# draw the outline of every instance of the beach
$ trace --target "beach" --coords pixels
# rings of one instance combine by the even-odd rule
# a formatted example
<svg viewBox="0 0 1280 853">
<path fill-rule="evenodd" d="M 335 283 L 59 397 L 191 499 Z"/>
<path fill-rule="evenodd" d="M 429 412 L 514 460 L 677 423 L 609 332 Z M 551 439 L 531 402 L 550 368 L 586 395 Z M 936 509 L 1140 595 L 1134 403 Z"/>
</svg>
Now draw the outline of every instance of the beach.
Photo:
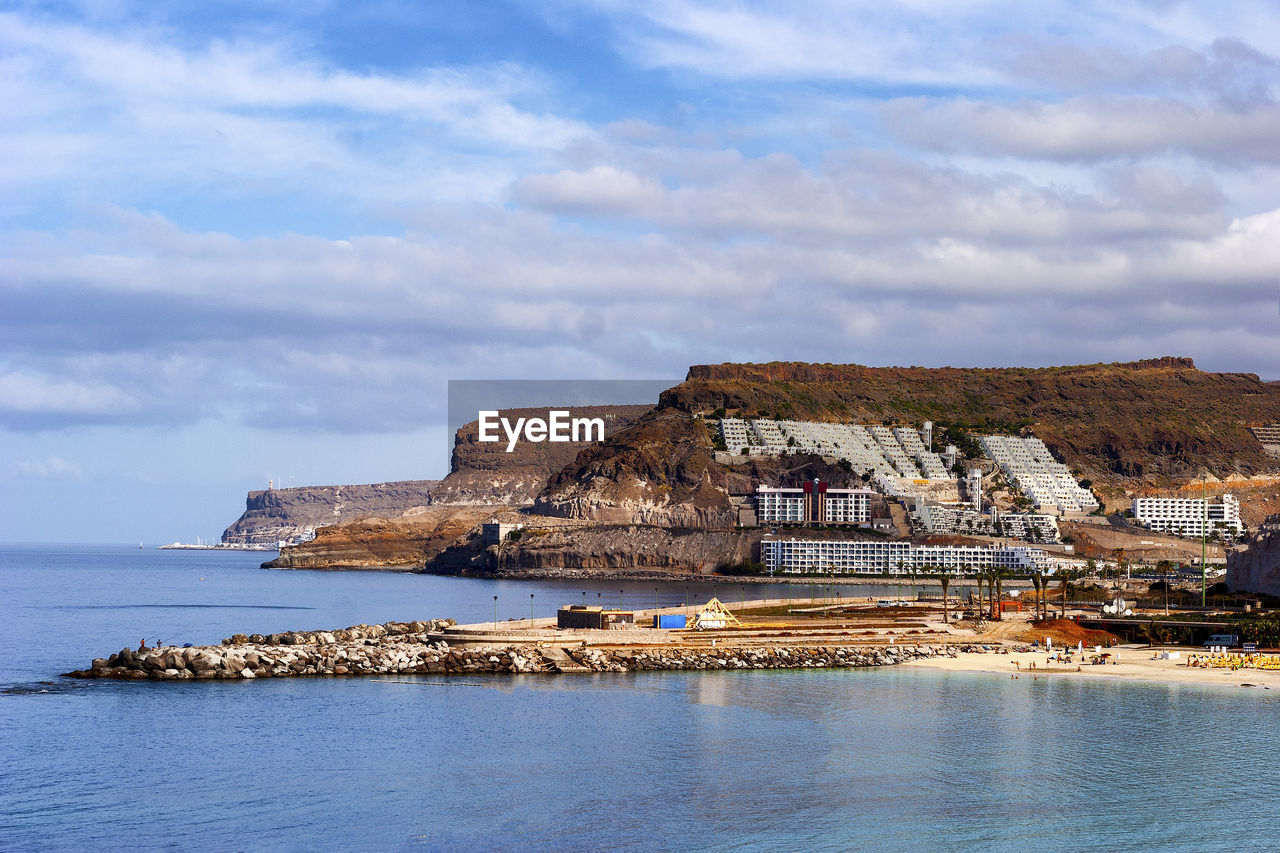
<svg viewBox="0 0 1280 853">
<path fill-rule="evenodd" d="M 1021 679 L 1054 678 L 1099 679 L 1114 679 L 1236 687 L 1246 684 L 1280 691 L 1280 671 L 1272 670 L 1189 667 L 1187 663 L 1189 656 L 1198 652 L 1186 648 L 1133 646 L 1118 646 L 1109 650 L 1115 663 L 1092 665 L 1087 662 L 1091 655 L 1090 648 L 1085 649 L 1085 663 L 1081 664 L 1077 657 L 1072 664 L 1049 662 L 1044 652 L 975 653 L 962 651 L 954 657 L 940 657 L 907 661 L 900 665 L 907 667 L 924 667 L 955 672 L 977 672 L 1003 674 Z M 1152 659 L 1161 650 L 1181 653 L 1178 659 Z"/>
</svg>

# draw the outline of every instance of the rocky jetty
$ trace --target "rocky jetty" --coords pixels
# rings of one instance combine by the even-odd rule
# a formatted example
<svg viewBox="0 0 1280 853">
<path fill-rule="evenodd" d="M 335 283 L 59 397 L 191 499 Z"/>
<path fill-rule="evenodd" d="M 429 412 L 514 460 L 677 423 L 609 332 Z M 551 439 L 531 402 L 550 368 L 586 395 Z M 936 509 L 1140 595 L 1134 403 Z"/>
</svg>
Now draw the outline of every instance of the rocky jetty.
<svg viewBox="0 0 1280 853">
<path fill-rule="evenodd" d="M 947 655 L 954 656 L 961 651 L 983 651 L 979 646 L 948 647 L 892 645 L 881 647 L 801 646 L 783 646 L 698 649 L 667 648 L 617 651 L 591 648 L 564 650 L 577 664 L 591 671 L 712 670 L 871 667 L 894 665 L 915 659 Z"/>
<path fill-rule="evenodd" d="M 984 651 L 983 647 L 969 644 L 948 646 L 895 645 L 881 646 L 783 645 L 701 648 L 671 646 L 599 649 L 587 646 L 564 648 L 532 643 L 495 648 L 456 648 L 437 638 L 440 631 L 455 622 L 447 620 L 359 626 L 331 631 L 288 632 L 266 635 L 237 635 L 223 640 L 220 646 L 174 647 L 140 650 L 125 649 L 107 658 L 93 659 L 90 668 L 64 673 L 66 677 L 130 680 L 238 680 L 262 678 L 399 674 L 541 673 L 830 668 L 888 666 L 915 659 Z"/>
</svg>

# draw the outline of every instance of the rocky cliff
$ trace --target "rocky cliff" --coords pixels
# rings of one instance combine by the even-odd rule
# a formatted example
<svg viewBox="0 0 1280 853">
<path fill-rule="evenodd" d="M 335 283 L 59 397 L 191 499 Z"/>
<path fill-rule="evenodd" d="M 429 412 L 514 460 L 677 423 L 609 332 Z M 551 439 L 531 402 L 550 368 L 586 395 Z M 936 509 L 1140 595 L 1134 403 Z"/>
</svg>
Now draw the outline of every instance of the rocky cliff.
<svg viewBox="0 0 1280 853">
<path fill-rule="evenodd" d="M 1246 548 L 1228 553 L 1226 582 L 1231 591 L 1264 593 L 1280 597 L 1280 515 L 1269 516 L 1245 544 Z"/>
<path fill-rule="evenodd" d="M 708 530 L 640 525 L 604 525 L 529 532 L 503 549 L 489 548 L 474 567 L 494 571 L 528 570 L 540 572 L 550 569 L 630 570 L 709 574 L 719 566 L 759 560 L 759 540 L 766 530 Z"/>
<path fill-rule="evenodd" d="M 601 445 L 586 450 L 570 465 L 553 477 L 534 505 L 536 513 L 613 523 L 715 528 L 732 526 L 733 521 L 724 469 L 714 463 L 711 439 L 704 424 L 679 411 L 670 408 L 652 411 Z"/>
<path fill-rule="evenodd" d="M 478 424 L 474 420 L 456 432 L 449 473 L 443 480 L 398 481 L 372 485 L 317 486 L 249 492 L 244 514 L 222 534 L 223 543 L 239 545 L 274 545 L 279 541 L 297 541 L 320 527 L 365 518 L 393 518 L 426 506 L 506 507 L 530 505 L 552 476 L 573 461 L 588 443 L 520 442 L 509 454 L 504 443 L 481 443 L 478 439 Z M 651 407 L 642 406 L 573 406 L 574 416 L 604 419 L 606 437 L 626 427 Z M 509 419 L 547 416 L 548 408 L 506 409 L 499 414 Z"/>
<path fill-rule="evenodd" d="M 468 537 L 476 527 L 494 513 L 495 507 L 447 507 L 433 506 L 412 511 L 410 515 L 398 518 L 366 518 L 319 528 L 314 540 L 283 549 L 277 558 L 264 564 L 266 568 L 295 569 L 340 569 L 355 568 L 416 569 L 455 543 Z"/>
<path fill-rule="evenodd" d="M 457 430 L 450 465 L 450 474 L 432 490 L 432 504 L 489 506 L 496 505 L 525 506 L 531 504 L 550 479 L 568 465 L 592 443 L 519 442 L 509 454 L 505 442 L 479 442 L 478 422 L 473 421 Z M 575 417 L 601 418 L 605 421 L 605 437 L 614 436 L 653 407 L 645 405 L 629 406 L 576 406 L 571 408 Z M 516 418 L 547 417 L 549 407 L 502 410 L 500 415 L 514 422 Z"/>
<path fill-rule="evenodd" d="M 281 540 L 292 540 L 323 526 L 366 516 L 399 515 L 412 508 L 429 504 L 431 492 L 441 481 L 418 480 L 365 485 L 316 486 L 252 491 L 247 495 L 245 512 L 222 535 L 222 543 L 238 545 L 274 545 Z"/>
</svg>

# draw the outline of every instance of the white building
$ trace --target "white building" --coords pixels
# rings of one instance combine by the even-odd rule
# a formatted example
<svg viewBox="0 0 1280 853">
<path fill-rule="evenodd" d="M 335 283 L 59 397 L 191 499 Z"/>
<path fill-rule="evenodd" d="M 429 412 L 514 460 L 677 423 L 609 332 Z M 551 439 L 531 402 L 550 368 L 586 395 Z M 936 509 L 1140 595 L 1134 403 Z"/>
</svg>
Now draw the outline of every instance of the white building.
<svg viewBox="0 0 1280 853">
<path fill-rule="evenodd" d="M 1024 547 L 917 545 L 904 541 L 831 539 L 781 539 L 767 538 L 761 542 L 761 560 L 771 573 L 890 574 L 908 573 L 912 570 L 961 574 L 988 568 L 999 568 L 1021 573 L 1037 570 L 1052 572 L 1055 567 L 1043 549 Z"/>
<path fill-rule="evenodd" d="M 757 519 L 760 524 L 870 524 L 870 502 L 874 492 L 868 489 L 828 489 L 826 484 L 814 481 L 799 488 L 780 488 L 758 485 L 755 496 Z"/>
<path fill-rule="evenodd" d="M 1048 543 L 1058 541 L 1059 533 L 1056 517 L 1046 514 L 1000 512 L 994 506 L 989 513 L 980 512 L 967 505 L 950 505 L 931 503 L 917 499 L 911 516 L 930 534 L 972 534 L 1034 540 Z"/>
<path fill-rule="evenodd" d="M 1223 494 L 1222 503 L 1207 503 L 1202 499 L 1166 498 L 1136 498 L 1132 504 L 1133 515 L 1139 524 L 1153 530 L 1191 538 L 1199 538 L 1203 535 L 1211 537 L 1216 530 L 1223 535 L 1238 536 L 1244 529 L 1239 517 L 1239 501 L 1233 494 Z"/>
<path fill-rule="evenodd" d="M 948 480 L 952 476 L 939 455 L 928 451 L 915 428 L 904 427 L 893 428 L 834 423 L 762 419 L 745 419 L 725 417 L 720 420 L 720 434 L 728 452 L 735 455 L 774 456 L 790 453 L 811 453 L 826 457 L 847 460 L 855 473 L 901 478 L 908 481 L 923 479 Z"/>
<path fill-rule="evenodd" d="M 1055 460 L 1040 439 L 1009 436 L 982 436 L 979 440 L 984 452 L 997 463 L 1011 482 L 1018 487 L 1036 507 L 1056 507 L 1065 512 L 1079 512 L 1096 508 L 1099 504 L 1090 491 L 1079 486 L 1067 466 Z"/>
</svg>

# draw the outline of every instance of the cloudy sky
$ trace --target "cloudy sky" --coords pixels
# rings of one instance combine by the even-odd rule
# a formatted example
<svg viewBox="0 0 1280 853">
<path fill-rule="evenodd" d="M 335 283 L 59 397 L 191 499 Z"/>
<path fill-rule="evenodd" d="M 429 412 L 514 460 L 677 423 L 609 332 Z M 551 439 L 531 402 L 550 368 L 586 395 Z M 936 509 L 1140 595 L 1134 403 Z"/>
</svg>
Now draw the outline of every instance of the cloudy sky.
<svg viewBox="0 0 1280 853">
<path fill-rule="evenodd" d="M 238 514 L 245 490 L 276 482 L 311 484 L 441 476 L 447 379 L 681 377 L 689 363 L 786 359 L 892 365 L 1047 365 L 1189 354 L 1203 368 L 1280 377 L 1280 24 L 1274 2 L 982 2 L 978 0 L 779 3 L 585 0 L 473 3 L 222 2 L 170 4 L 102 2 L 0 2 L 0 471 L 0 540 L 153 541 L 214 536 Z"/>
</svg>

